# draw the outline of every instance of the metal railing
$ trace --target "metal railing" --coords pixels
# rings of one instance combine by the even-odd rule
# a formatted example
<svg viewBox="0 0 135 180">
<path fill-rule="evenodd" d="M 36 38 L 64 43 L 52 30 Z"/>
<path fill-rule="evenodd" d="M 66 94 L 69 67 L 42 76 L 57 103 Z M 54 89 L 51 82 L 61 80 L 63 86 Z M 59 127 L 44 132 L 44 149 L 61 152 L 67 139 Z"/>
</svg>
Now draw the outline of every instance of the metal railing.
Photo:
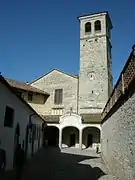
<svg viewBox="0 0 135 180">
<path fill-rule="evenodd" d="M 114 88 L 111 95 L 106 104 L 101 115 L 101 119 L 104 119 L 105 117 L 109 112 L 118 100 L 125 92 L 127 89 L 128 91 L 129 86 L 135 77 L 135 45 L 131 48 L 133 49 L 124 67 Z"/>
</svg>

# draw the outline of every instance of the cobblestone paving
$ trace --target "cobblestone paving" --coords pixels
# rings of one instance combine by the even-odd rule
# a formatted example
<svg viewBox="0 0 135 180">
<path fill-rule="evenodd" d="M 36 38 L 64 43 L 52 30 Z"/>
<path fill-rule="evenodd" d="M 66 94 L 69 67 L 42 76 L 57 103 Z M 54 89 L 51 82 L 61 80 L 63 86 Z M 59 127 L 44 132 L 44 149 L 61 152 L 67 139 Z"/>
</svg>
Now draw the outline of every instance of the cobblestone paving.
<svg viewBox="0 0 135 180">
<path fill-rule="evenodd" d="M 112 176 L 105 175 L 107 174 L 107 170 L 105 169 L 104 165 L 101 160 L 100 155 L 98 155 L 92 150 L 86 149 L 88 150 L 83 150 L 81 153 L 79 149 L 71 148 L 67 148 L 63 149 L 60 153 L 60 150 L 56 148 L 45 148 L 41 150 L 28 162 L 30 163 L 25 166 L 24 172 L 22 178 L 22 180 L 87 180 L 85 179 L 94 180 L 113 180 Z M 3 179 L 1 180 L 11 180 L 15 179 L 14 176 L 14 172 Z"/>
</svg>

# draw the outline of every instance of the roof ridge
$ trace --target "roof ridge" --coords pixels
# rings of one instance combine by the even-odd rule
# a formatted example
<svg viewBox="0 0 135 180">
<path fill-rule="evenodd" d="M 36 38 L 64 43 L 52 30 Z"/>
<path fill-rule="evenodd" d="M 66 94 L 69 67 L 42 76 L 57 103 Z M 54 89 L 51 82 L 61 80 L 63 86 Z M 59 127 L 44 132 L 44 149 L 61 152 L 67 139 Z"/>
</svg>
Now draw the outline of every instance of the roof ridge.
<svg viewBox="0 0 135 180">
<path fill-rule="evenodd" d="M 65 72 L 57 68 L 54 68 L 52 69 L 38 77 L 34 79 L 30 82 L 28 83 L 31 84 L 35 82 L 48 74 L 55 70 L 67 75 L 75 78 L 78 78 L 78 76 L 72 73 Z"/>
</svg>

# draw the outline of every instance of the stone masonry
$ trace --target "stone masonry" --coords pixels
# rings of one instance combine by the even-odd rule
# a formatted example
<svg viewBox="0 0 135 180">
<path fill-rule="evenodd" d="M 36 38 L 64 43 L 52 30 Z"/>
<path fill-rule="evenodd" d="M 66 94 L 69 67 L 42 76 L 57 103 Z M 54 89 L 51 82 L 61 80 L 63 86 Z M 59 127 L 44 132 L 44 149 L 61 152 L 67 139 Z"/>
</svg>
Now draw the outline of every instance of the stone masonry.
<svg viewBox="0 0 135 180">
<path fill-rule="evenodd" d="M 34 104 L 31 103 L 32 107 L 39 113 L 43 115 L 61 115 L 68 112 L 71 107 L 74 113 L 83 114 L 100 114 L 104 107 L 112 88 L 112 83 L 111 58 L 110 39 L 110 31 L 112 27 L 111 22 L 109 16 L 107 12 L 98 13 L 86 16 L 79 17 L 80 25 L 80 72 L 78 77 L 73 76 L 55 69 L 46 74 L 40 78 L 32 82 L 31 85 L 42 90 L 49 93 L 50 95 L 44 105 Z M 54 95 L 55 89 L 63 89 L 63 105 L 54 105 Z M 87 22 L 91 22 L 91 33 L 86 35 L 85 31 L 85 25 Z M 94 28 L 94 24 L 98 19 L 101 24 L 101 30 L 96 32 L 95 32 Z"/>
<path fill-rule="evenodd" d="M 46 102 L 42 105 L 36 104 L 31 104 L 33 108 L 35 108 L 38 112 L 39 113 L 43 115 L 57 115 L 57 113 L 61 115 L 66 112 L 71 110 L 70 109 L 71 107 L 73 108 L 73 112 L 77 113 L 77 109 L 78 91 L 78 79 L 76 76 L 72 76 L 62 72 L 56 69 L 53 70 L 44 76 L 40 78 L 36 81 L 31 84 L 36 87 L 49 93 L 50 95 Z M 62 88 L 63 90 L 63 103 L 59 105 L 55 105 L 54 102 L 54 97 L 55 89 L 60 89 Z"/>
<path fill-rule="evenodd" d="M 121 179 L 122 180 L 131 180 L 135 179 L 135 144 L 134 146 L 135 138 L 135 92 L 132 97 L 115 112 L 108 120 L 103 123 L 102 128 L 102 154 L 105 161 L 109 168 L 113 173 L 115 175 Z"/>
<path fill-rule="evenodd" d="M 111 51 L 108 47 L 110 43 L 110 32 L 111 28 L 109 16 L 105 13 L 99 13 L 98 15 L 96 14 L 88 16 L 83 17 L 79 17 L 80 23 L 80 64 L 79 85 L 79 112 L 82 113 L 100 113 L 105 105 L 107 101 L 110 94 L 110 88 L 112 88 L 112 78 L 110 78 L 111 72 Z M 101 30 L 99 31 L 95 31 L 94 28 L 94 23 L 98 20 L 100 20 L 101 24 Z M 92 23 L 91 24 L 91 32 L 86 34 L 85 29 L 85 24 L 88 22 Z M 92 109 L 96 109 L 95 111 Z"/>
</svg>

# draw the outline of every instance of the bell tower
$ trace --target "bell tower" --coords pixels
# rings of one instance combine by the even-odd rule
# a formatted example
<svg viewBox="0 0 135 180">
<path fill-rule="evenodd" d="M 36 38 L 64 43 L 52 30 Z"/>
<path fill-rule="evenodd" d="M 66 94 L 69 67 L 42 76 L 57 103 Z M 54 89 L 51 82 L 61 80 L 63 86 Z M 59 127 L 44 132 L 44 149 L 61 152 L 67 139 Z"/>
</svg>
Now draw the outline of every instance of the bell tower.
<svg viewBox="0 0 135 180">
<path fill-rule="evenodd" d="M 80 61 L 79 84 L 79 114 L 100 113 L 104 107 L 109 97 L 112 90 L 112 71 L 111 48 L 111 33 L 112 25 L 108 12 L 101 12 L 78 17 L 80 18 L 79 19 L 80 23 Z"/>
</svg>

